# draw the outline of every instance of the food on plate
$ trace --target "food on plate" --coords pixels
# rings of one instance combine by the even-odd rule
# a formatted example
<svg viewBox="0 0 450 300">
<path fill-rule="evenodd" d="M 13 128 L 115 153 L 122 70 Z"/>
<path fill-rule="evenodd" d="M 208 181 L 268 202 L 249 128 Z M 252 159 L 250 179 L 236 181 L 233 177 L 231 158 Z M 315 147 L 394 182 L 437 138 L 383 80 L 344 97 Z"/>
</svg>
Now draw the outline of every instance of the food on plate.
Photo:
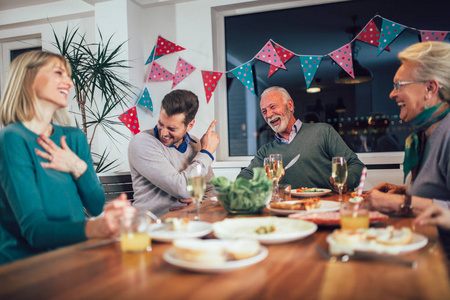
<svg viewBox="0 0 450 300">
<path fill-rule="evenodd" d="M 332 225 L 340 225 L 340 211 L 326 212 L 317 212 L 311 211 L 313 212 L 305 212 L 293 214 L 289 215 L 289 218 L 298 219 L 313 222 L 317 224 Z M 389 218 L 388 215 L 383 214 L 377 211 L 369 211 L 369 218 L 370 222 L 375 222 L 384 220 Z"/>
<path fill-rule="evenodd" d="M 262 225 L 264 226 L 260 226 L 254 231 L 258 234 L 267 234 L 275 231 L 276 230 L 275 226 L 271 225 Z"/>
<path fill-rule="evenodd" d="M 164 222 L 170 226 L 170 230 L 175 231 L 188 231 L 189 227 L 189 219 L 187 218 L 166 218 Z"/>
<path fill-rule="evenodd" d="M 321 204 L 321 199 L 317 198 L 310 198 L 306 199 L 297 201 L 281 202 L 272 202 L 270 203 L 270 207 L 275 209 L 294 210 L 308 210 L 320 208 Z"/>
<path fill-rule="evenodd" d="M 324 189 L 320 189 L 315 187 L 312 188 L 302 187 L 295 190 L 297 191 L 295 192 L 300 193 L 304 193 L 302 192 L 306 193 L 325 192 L 325 190 Z"/>
<path fill-rule="evenodd" d="M 412 232 L 410 228 L 404 227 L 400 229 L 395 229 L 391 226 L 383 228 L 375 228 L 351 230 L 346 230 L 338 229 L 333 232 L 331 236 L 330 253 L 334 255 L 343 254 L 352 254 L 356 250 L 380 252 L 385 252 L 394 254 L 400 251 L 398 247 L 399 246 L 405 245 L 410 243 L 412 239 Z"/>
<path fill-rule="evenodd" d="M 180 259 L 191 262 L 215 264 L 223 263 L 228 260 L 240 260 L 255 256 L 260 249 L 260 244 L 257 240 L 245 239 L 237 239 L 232 241 L 212 240 L 205 240 L 193 238 L 191 239 L 178 239 L 173 241 L 173 248 L 176 254 Z"/>
<path fill-rule="evenodd" d="M 260 248 L 260 244 L 257 240 L 243 239 L 239 239 L 230 243 L 226 246 L 225 250 L 230 259 L 235 260 L 239 260 L 249 258 L 254 256 L 259 252 Z"/>
<path fill-rule="evenodd" d="M 229 211 L 246 211 L 251 210 L 255 212 L 259 209 L 263 208 L 269 200 L 272 192 L 273 182 L 267 178 L 264 168 L 253 168 L 253 178 L 249 180 L 245 178 L 238 178 L 233 182 L 223 176 L 211 178 L 211 182 L 214 186 L 218 198 L 224 207 Z"/>
<path fill-rule="evenodd" d="M 220 241 L 208 241 L 192 238 L 194 239 L 177 239 L 173 241 L 173 248 L 175 253 L 180 259 L 191 262 L 208 263 L 222 263 L 226 261 L 226 256 L 225 249 Z"/>
</svg>

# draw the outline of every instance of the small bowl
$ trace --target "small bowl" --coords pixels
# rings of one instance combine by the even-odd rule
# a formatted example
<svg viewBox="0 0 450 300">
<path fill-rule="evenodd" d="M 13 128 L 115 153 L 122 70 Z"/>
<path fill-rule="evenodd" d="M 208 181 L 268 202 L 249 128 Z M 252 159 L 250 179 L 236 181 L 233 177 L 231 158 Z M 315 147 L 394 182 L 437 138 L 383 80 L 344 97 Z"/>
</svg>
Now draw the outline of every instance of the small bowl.
<svg viewBox="0 0 450 300">
<path fill-rule="evenodd" d="M 229 214 L 243 215 L 254 214 L 262 213 L 264 208 L 270 200 L 272 196 L 272 191 L 264 192 L 260 193 L 255 199 L 254 205 L 240 209 L 234 208 L 230 208 L 228 198 L 228 193 L 222 193 L 216 190 L 216 194 L 218 199 L 222 206 L 226 209 Z"/>
</svg>

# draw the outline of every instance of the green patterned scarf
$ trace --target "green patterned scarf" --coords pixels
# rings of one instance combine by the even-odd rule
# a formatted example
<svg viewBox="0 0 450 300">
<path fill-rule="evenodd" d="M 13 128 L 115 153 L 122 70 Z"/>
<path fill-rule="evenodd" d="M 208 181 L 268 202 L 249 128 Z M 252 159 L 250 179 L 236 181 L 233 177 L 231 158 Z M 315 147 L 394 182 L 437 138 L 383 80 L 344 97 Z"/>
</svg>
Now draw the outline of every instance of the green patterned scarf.
<svg viewBox="0 0 450 300">
<path fill-rule="evenodd" d="M 419 114 L 411 121 L 408 123 L 412 126 L 413 132 L 410 136 L 408 136 L 405 142 L 405 155 L 403 167 L 404 169 L 404 178 L 405 182 L 408 174 L 414 167 L 418 165 L 422 157 L 424 147 L 420 144 L 425 142 L 419 138 L 419 134 L 423 133 L 425 130 L 435 123 L 443 119 L 450 111 L 448 105 L 443 106 L 444 102 L 438 104 L 423 111 Z"/>
</svg>

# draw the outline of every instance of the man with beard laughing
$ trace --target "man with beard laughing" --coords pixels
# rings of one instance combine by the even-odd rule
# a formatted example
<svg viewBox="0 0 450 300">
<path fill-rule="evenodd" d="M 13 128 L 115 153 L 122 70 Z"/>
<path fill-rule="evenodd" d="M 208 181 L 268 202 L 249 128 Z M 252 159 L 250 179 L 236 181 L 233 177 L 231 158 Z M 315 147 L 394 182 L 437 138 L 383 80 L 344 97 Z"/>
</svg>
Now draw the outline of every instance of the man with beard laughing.
<svg viewBox="0 0 450 300">
<path fill-rule="evenodd" d="M 159 216 L 165 214 L 172 208 L 186 205 L 192 201 L 187 190 L 187 183 L 186 170 L 192 163 L 201 163 L 208 171 L 206 176 L 207 184 L 204 199 L 210 198 L 214 195 L 213 187 L 210 183 L 210 178 L 214 176 L 211 166 L 214 159 L 212 155 L 218 147 L 220 140 L 213 128 L 217 120 L 213 121 L 200 141 L 195 137 L 188 134 L 195 122 L 195 116 L 198 110 L 199 104 L 197 96 L 192 92 L 185 90 L 174 90 L 164 97 L 158 122 L 156 126 L 152 129 L 140 132 L 131 140 L 128 150 L 128 155 L 133 184 L 134 200 L 133 205 L 140 209 L 149 210 Z"/>
<path fill-rule="evenodd" d="M 253 177 L 253 167 L 263 167 L 264 158 L 272 154 L 282 154 L 284 167 L 299 154 L 299 158 L 285 173 L 279 184 L 290 184 L 292 188 L 309 187 L 316 187 L 333 189 L 334 185 L 331 176 L 331 162 L 333 156 L 343 156 L 347 160 L 348 168 L 347 188 L 352 189 L 358 186 L 363 164 L 356 155 L 345 143 L 331 125 L 324 123 L 303 123 L 294 117 L 294 103 L 287 91 L 281 87 L 274 86 L 267 89 L 262 93 L 260 104 L 261 112 L 266 122 L 276 133 L 274 141 L 262 146 L 258 151 L 248 167 L 242 170 L 238 176 L 249 179 Z"/>
</svg>

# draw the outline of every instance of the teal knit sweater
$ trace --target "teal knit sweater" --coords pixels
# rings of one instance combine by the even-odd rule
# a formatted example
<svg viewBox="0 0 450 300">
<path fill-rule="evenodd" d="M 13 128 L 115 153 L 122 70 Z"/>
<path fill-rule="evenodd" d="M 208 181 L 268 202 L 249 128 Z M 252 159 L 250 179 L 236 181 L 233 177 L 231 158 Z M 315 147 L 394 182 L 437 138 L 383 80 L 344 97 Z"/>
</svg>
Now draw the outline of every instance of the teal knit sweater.
<svg viewBox="0 0 450 300">
<path fill-rule="evenodd" d="M 85 218 L 83 210 L 83 206 L 93 215 L 101 214 L 105 200 L 104 191 L 93 168 L 89 149 L 85 135 L 81 130 L 69 127 L 54 126 L 54 132 L 50 138 L 59 146 L 61 137 L 65 134 L 68 147 L 87 163 L 88 167 L 84 174 L 79 178 L 75 180 L 71 174 L 43 168 L 39 162 L 47 161 L 36 155 L 35 149 L 42 149 L 36 141 L 38 135 L 30 131 L 19 122 L 8 126 L 0 132 L 0 264 L 29 256 L 59 247 L 79 242 L 85 240 Z"/>
<path fill-rule="evenodd" d="M 256 155 L 252 160 L 249 166 L 242 170 L 238 176 L 250 179 L 253 175 L 253 168 L 258 167 L 263 167 L 263 160 L 271 154 L 276 153 L 282 154 L 283 158 L 283 165 L 286 166 L 296 155 L 300 153 L 298 161 L 290 168 L 286 172 L 283 178 L 281 179 L 280 184 L 290 184 L 293 189 L 304 187 L 315 187 L 332 189 L 329 179 L 331 175 L 331 161 L 333 156 L 345 156 L 348 166 L 348 177 L 347 181 L 348 189 L 352 189 L 358 186 L 362 170 L 364 165 L 345 143 L 333 127 L 325 123 L 319 123 L 315 124 L 303 123 L 299 131 L 289 145 L 276 140 L 263 146 L 257 151 Z"/>
</svg>

